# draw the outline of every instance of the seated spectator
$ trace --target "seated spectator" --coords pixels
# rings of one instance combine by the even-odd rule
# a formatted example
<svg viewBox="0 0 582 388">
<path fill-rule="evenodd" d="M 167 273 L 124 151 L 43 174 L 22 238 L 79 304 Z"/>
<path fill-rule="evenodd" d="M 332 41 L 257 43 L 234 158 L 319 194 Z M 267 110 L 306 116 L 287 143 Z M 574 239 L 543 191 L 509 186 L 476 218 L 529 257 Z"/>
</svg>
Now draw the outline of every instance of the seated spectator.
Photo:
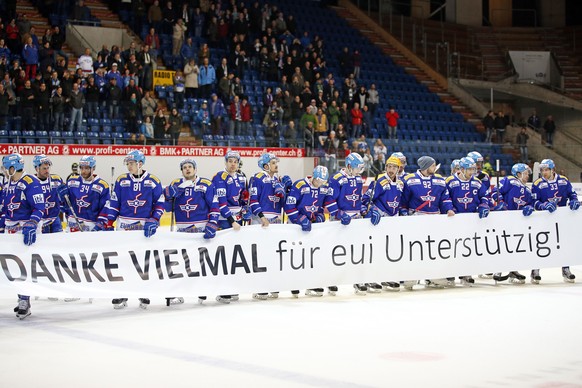
<svg viewBox="0 0 582 388">
<path fill-rule="evenodd" d="M 143 122 L 140 126 L 140 134 L 142 134 L 146 139 L 148 143 L 149 144 L 154 138 L 154 130 L 153 125 L 151 120 L 151 116 L 145 116 Z"/>
</svg>

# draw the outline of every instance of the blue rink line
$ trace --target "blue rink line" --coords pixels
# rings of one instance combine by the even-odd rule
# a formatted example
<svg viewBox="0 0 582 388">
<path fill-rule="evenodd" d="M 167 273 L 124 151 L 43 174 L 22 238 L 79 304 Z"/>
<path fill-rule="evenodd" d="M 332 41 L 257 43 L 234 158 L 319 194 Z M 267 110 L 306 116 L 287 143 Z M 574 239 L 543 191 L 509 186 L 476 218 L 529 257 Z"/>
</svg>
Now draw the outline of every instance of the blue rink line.
<svg viewBox="0 0 582 388">
<path fill-rule="evenodd" d="M 240 372 L 259 376 L 272 378 L 294 383 L 322 387 L 370 388 L 374 388 L 374 386 L 364 385 L 342 381 L 318 377 L 310 375 L 235 361 L 227 360 L 215 357 L 205 356 L 182 351 L 169 349 L 161 347 L 143 344 L 131 341 L 103 336 L 89 333 L 73 329 L 38 323 L 26 322 L 26 328 L 36 329 L 54 334 L 92 342 L 102 345 L 107 345 L 133 351 L 171 358 L 182 361 L 191 362 L 236 372 Z M 5 324 L 0 321 L 0 327 L 14 327 L 14 325 L 9 325 Z"/>
</svg>

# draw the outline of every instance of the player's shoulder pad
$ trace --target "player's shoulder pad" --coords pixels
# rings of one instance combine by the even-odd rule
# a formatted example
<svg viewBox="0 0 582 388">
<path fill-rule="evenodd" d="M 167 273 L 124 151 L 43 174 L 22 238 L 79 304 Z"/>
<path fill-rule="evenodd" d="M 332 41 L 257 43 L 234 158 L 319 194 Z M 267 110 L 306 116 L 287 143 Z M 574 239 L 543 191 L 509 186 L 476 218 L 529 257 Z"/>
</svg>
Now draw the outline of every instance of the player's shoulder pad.
<svg viewBox="0 0 582 388">
<path fill-rule="evenodd" d="M 455 177 L 451 175 L 452 176 L 448 176 L 445 181 L 446 181 L 447 184 L 452 180 L 456 179 L 455 178 Z"/>
<path fill-rule="evenodd" d="M 149 174 L 149 177 L 156 182 L 156 183 L 161 184 L 161 183 L 160 179 L 156 176 L 152 174 Z"/>
<path fill-rule="evenodd" d="M 344 176 L 341 172 L 337 172 L 333 177 L 333 179 L 337 179 L 335 180 L 342 178 Z"/>
<path fill-rule="evenodd" d="M 108 182 L 103 179 L 100 178 L 97 183 L 98 184 L 102 185 L 105 189 L 109 188 L 109 186 Z"/>
<path fill-rule="evenodd" d="M 539 185 L 543 180 L 542 178 L 538 178 L 533 184 L 534 185 Z"/>
<path fill-rule="evenodd" d="M 299 189 L 307 183 L 303 180 L 300 180 L 295 183 L 295 187 Z"/>
<path fill-rule="evenodd" d="M 562 179 L 568 181 L 569 181 L 568 177 L 564 176 L 565 175 L 556 174 L 558 175 L 558 179 Z"/>
<path fill-rule="evenodd" d="M 30 175 L 25 175 L 23 178 L 23 179 L 26 184 L 30 184 L 33 183 L 34 180 L 33 179 Z"/>
<path fill-rule="evenodd" d="M 171 183 L 171 185 L 178 184 L 181 182 L 181 178 L 178 178 L 174 179 Z"/>
<path fill-rule="evenodd" d="M 226 180 L 227 179 L 229 175 L 228 172 L 224 171 L 220 174 L 220 178 L 223 180 Z"/>
<path fill-rule="evenodd" d="M 52 180 L 61 180 L 62 182 L 62 178 L 58 175 L 56 174 L 51 174 L 50 176 Z"/>
<path fill-rule="evenodd" d="M 264 171 L 261 171 L 259 172 L 254 176 L 259 179 L 264 177 L 266 175 Z"/>
<path fill-rule="evenodd" d="M 415 176 L 415 173 L 410 173 L 406 174 L 403 178 L 403 180 L 407 180 Z"/>
<path fill-rule="evenodd" d="M 443 178 L 443 176 L 437 173 L 436 174 L 435 172 L 434 177 L 439 178 Z"/>
<path fill-rule="evenodd" d="M 117 178 L 116 182 L 118 182 L 124 179 L 129 178 L 129 173 L 125 173 L 121 175 Z"/>
</svg>

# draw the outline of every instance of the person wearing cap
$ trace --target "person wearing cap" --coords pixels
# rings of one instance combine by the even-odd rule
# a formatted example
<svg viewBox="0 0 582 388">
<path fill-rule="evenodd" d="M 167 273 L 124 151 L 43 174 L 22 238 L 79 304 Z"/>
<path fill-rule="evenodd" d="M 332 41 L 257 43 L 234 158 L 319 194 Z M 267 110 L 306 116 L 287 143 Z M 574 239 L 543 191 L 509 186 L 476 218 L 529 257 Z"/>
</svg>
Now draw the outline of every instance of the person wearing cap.
<svg viewBox="0 0 582 388">
<path fill-rule="evenodd" d="M 435 160 L 429 156 L 422 156 L 417 160 L 418 170 L 414 173 L 407 174 L 403 179 L 403 191 L 400 211 L 399 212 L 400 216 L 419 215 L 431 215 L 446 214 L 449 216 L 454 216 L 454 212 L 452 202 L 446 184 L 445 179 L 440 175 L 435 173 L 437 169 Z M 451 285 L 451 281 L 447 279 L 433 279 L 425 281 L 427 286 L 435 286 L 442 287 Z M 406 289 L 413 289 L 408 280 L 405 284 Z M 454 285 L 454 277 L 452 281 Z"/>
<path fill-rule="evenodd" d="M 79 175 L 79 169 L 78 171 L 79 166 L 77 162 L 76 162 L 71 165 L 71 173 L 67 176 L 66 181 Z"/>
</svg>

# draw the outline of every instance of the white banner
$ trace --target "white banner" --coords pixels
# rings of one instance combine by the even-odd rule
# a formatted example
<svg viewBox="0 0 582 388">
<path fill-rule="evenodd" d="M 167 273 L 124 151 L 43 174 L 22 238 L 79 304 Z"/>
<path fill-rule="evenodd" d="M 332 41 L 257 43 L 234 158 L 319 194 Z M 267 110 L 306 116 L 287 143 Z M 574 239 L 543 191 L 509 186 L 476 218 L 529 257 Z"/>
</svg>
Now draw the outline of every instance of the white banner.
<svg viewBox="0 0 582 388">
<path fill-rule="evenodd" d="M 550 84 L 550 79 L 551 67 L 550 63 L 551 61 L 550 52 L 540 51 L 509 51 L 509 54 L 518 75 L 518 80 L 523 81 L 534 81 L 545 84 Z"/>
<path fill-rule="evenodd" d="M 277 291 L 322 287 L 331 285 L 430 278 L 582 264 L 579 248 L 579 227 L 582 211 L 574 212 L 564 207 L 554 213 L 538 212 L 527 218 L 519 212 L 494 212 L 486 219 L 479 219 L 477 214 L 461 214 L 449 218 L 445 216 L 417 216 L 384 218 L 375 228 L 367 219 L 355 220 L 347 227 L 333 221 L 314 225 L 311 232 L 302 232 L 298 225 L 272 225 L 264 229 L 257 225 L 245 226 L 239 231 L 220 231 L 212 241 L 204 240 L 201 235 L 177 233 L 161 230 L 149 240 L 140 232 L 63 233 L 50 235 L 39 235 L 36 244 L 30 247 L 24 246 L 21 235 L 0 235 L 0 296 L 10 297 L 16 294 L 65 297 L 138 297 L 192 296 Z"/>
</svg>

